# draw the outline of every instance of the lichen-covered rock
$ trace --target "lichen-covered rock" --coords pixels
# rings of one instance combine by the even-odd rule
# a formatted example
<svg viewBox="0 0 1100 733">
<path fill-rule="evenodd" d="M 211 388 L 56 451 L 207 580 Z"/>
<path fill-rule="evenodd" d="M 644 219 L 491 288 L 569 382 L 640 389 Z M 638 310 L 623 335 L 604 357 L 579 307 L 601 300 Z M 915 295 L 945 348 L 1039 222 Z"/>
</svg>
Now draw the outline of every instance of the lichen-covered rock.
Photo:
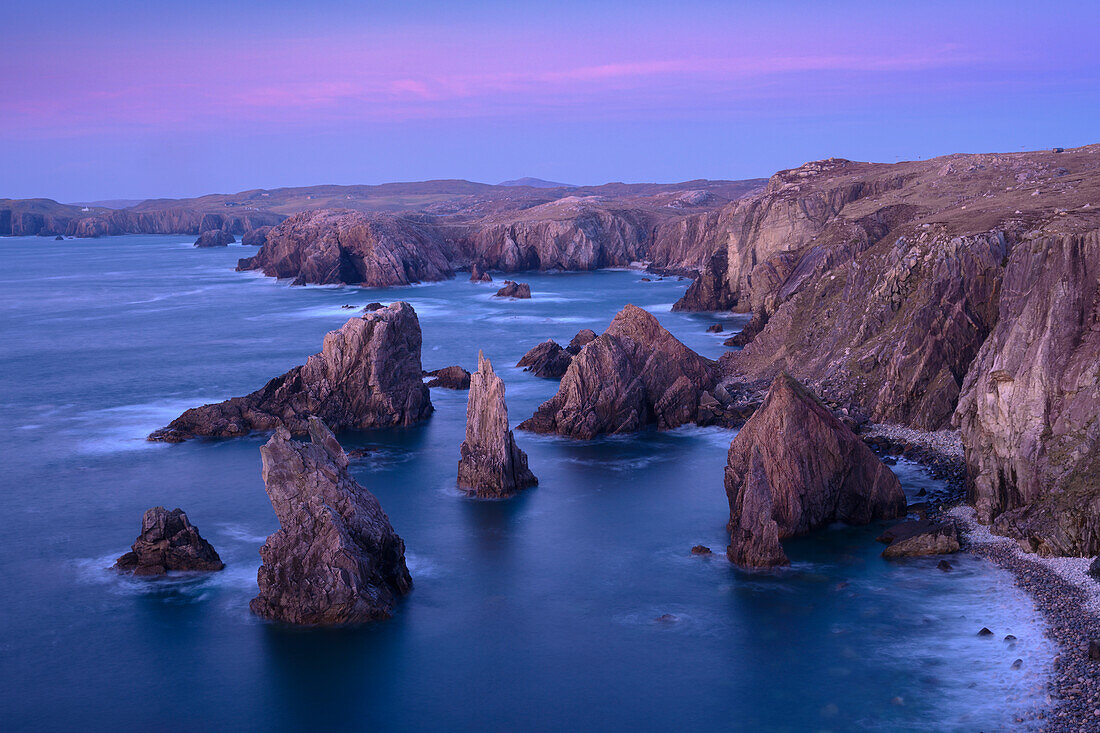
<svg viewBox="0 0 1100 733">
<path fill-rule="evenodd" d="M 777 375 L 764 402 L 731 442 L 725 476 L 725 486 L 730 508 L 728 557 L 735 563 L 746 568 L 763 568 L 790 564 L 780 541 L 822 528 L 836 521 L 861 525 L 880 519 L 891 519 L 905 516 L 905 496 L 896 477 L 851 430 L 838 421 L 823 405 L 788 374 Z"/>
<path fill-rule="evenodd" d="M 903 557 L 949 554 L 959 551 L 958 529 L 954 520 L 936 521 L 925 519 L 904 521 L 887 529 L 877 540 L 888 545 L 882 553 L 883 558 L 892 559 Z"/>
<path fill-rule="evenodd" d="M 701 394 L 712 387 L 715 381 L 714 363 L 691 350 L 666 331 L 650 313 L 629 304 L 617 315 L 604 333 L 581 350 L 567 369 L 557 394 L 541 406 L 533 416 L 520 425 L 520 429 L 546 433 L 552 432 L 588 440 L 600 434 L 633 432 L 652 424 L 666 430 L 696 420 Z"/>
<path fill-rule="evenodd" d="M 503 286 L 495 293 L 494 297 L 505 297 L 517 299 L 531 299 L 531 292 L 529 284 L 525 283 L 518 283 L 510 280 L 506 280 Z"/>
<path fill-rule="evenodd" d="M 977 355 L 966 379 L 956 415 L 964 443 L 971 496 L 980 522 L 993 524 L 993 531 L 1019 539 L 1030 550 L 1046 555 L 1094 555 L 1100 552 L 1100 232 L 1083 235 L 1059 236 L 1018 243 L 1010 256 L 999 300 L 999 321 Z"/>
<path fill-rule="evenodd" d="M 427 372 L 426 376 L 434 377 L 427 384 L 428 387 L 438 387 L 457 390 L 464 390 L 469 389 L 471 376 L 469 372 L 460 366 L 455 365 Z"/>
<path fill-rule="evenodd" d="M 229 232 L 221 229 L 216 229 L 202 232 L 194 243 L 194 247 L 211 247 L 226 246 L 236 241 L 235 237 Z"/>
<path fill-rule="evenodd" d="M 543 378 L 560 379 L 565 373 L 573 359 L 573 355 L 551 339 L 541 343 L 531 349 L 517 362 L 516 366 L 521 367 L 539 377 Z"/>
<path fill-rule="evenodd" d="M 282 426 L 298 436 L 307 432 L 309 416 L 318 416 L 336 431 L 411 424 L 428 417 L 432 411 L 429 390 L 422 380 L 420 325 L 411 304 L 400 302 L 349 320 L 338 330 L 326 334 L 321 352 L 249 395 L 191 409 L 148 438 L 155 441 L 178 442 L 198 436 L 235 437 Z"/>
<path fill-rule="evenodd" d="M 536 485 L 538 481 L 528 467 L 526 454 L 516 445 L 513 434 L 509 427 L 503 380 L 494 373 L 490 361 L 479 351 L 478 371 L 472 375 L 468 400 L 465 438 L 461 445 L 461 456 L 458 466 L 458 483 L 461 488 L 468 490 L 480 497 L 497 498 L 509 496 L 525 488 Z"/>
<path fill-rule="evenodd" d="M 264 485 L 281 527 L 269 537 L 260 550 L 263 563 L 258 572 L 259 595 L 250 602 L 251 611 L 264 618 L 299 625 L 348 625 L 390 617 L 397 599 L 411 590 L 413 584 L 404 559 L 405 547 L 376 498 L 349 476 L 347 455 L 324 423 L 315 417 L 308 420 L 309 444 L 296 441 L 281 427 L 261 449 Z"/>
<path fill-rule="evenodd" d="M 171 511 L 159 506 L 147 510 L 143 516 L 141 533 L 132 546 L 131 551 L 118 558 L 115 568 L 141 576 L 163 575 L 169 571 L 217 571 L 224 568 L 224 564 L 210 543 L 201 537 L 184 512 L 178 508 Z"/>
<path fill-rule="evenodd" d="M 597 338 L 597 334 L 592 329 L 582 329 L 572 338 L 570 342 L 565 348 L 567 352 L 574 356 L 579 353 L 582 348 L 589 343 Z"/>
</svg>

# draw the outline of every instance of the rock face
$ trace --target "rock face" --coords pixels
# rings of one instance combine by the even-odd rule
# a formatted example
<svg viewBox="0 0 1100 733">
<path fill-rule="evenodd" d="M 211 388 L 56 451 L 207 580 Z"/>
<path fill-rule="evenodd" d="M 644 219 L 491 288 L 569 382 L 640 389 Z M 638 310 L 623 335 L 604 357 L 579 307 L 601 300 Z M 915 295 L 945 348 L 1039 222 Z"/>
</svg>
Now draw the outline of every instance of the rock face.
<svg viewBox="0 0 1100 733">
<path fill-rule="evenodd" d="M 526 283 L 518 283 L 510 280 L 506 280 L 503 287 L 498 290 L 493 297 L 506 297 L 518 299 L 527 299 L 531 298 L 530 286 Z"/>
<path fill-rule="evenodd" d="M 780 542 L 786 538 L 805 534 L 838 521 L 853 524 L 866 524 L 875 520 L 897 518 L 905 515 L 905 497 L 897 478 L 854 433 L 841 423 L 794 379 L 783 373 L 774 379 L 764 403 L 731 442 L 725 476 L 725 485 L 730 508 L 729 530 L 732 538 L 727 553 L 731 561 L 746 568 L 763 568 L 790 564 Z"/>
<path fill-rule="evenodd" d="M 889 545 L 882 552 L 883 558 L 892 559 L 903 557 L 949 554 L 960 550 L 957 525 L 953 520 L 937 522 L 924 519 L 906 521 L 891 527 L 877 539 Z"/>
<path fill-rule="evenodd" d="M 190 523 L 186 514 L 179 508 L 171 511 L 159 506 L 147 510 L 143 516 L 141 533 L 132 546 L 131 551 L 118 558 L 115 568 L 141 576 L 163 575 L 169 571 L 217 571 L 224 568 L 224 564 L 210 543 L 201 537 L 197 529 Z"/>
<path fill-rule="evenodd" d="M 615 318 L 603 334 L 583 348 L 568 367 L 557 394 L 541 406 L 535 415 L 520 425 L 520 429 L 544 433 L 552 432 L 588 440 L 600 434 L 632 432 L 654 424 L 660 429 L 673 428 L 696 420 L 701 396 L 715 381 L 714 363 L 686 347 L 661 326 L 650 313 L 629 304 Z"/>
<path fill-rule="evenodd" d="M 242 245 L 249 246 L 261 246 L 266 243 L 267 236 L 273 227 L 271 226 L 262 226 L 247 232 L 242 235 L 241 241 Z"/>
<path fill-rule="evenodd" d="M 261 448 L 263 480 L 281 527 L 259 549 L 263 562 L 258 572 L 259 595 L 250 602 L 251 611 L 264 618 L 299 625 L 348 625 L 390 617 L 397 599 L 411 591 L 412 583 L 404 558 L 405 547 L 376 498 L 349 476 L 347 455 L 323 422 L 314 417 L 308 420 L 309 443 L 296 442 L 283 427 Z"/>
<path fill-rule="evenodd" d="M 310 416 L 318 416 L 336 430 L 360 429 L 411 424 L 428 417 L 432 411 L 428 387 L 422 382 L 420 325 L 413 309 L 408 303 L 400 302 L 351 319 L 341 328 L 326 335 L 321 352 L 249 395 L 188 410 L 168 426 L 151 434 L 149 440 L 178 442 L 198 436 L 232 437 L 284 427 L 297 436 L 306 433 Z"/>
<path fill-rule="evenodd" d="M 573 355 L 551 339 L 541 343 L 531 349 L 515 365 L 531 372 L 536 376 L 543 378 L 560 379 L 565 373 L 573 359 Z"/>
<path fill-rule="evenodd" d="M 738 303 L 728 283 L 728 256 L 724 247 L 712 256 L 685 293 L 673 306 L 673 311 L 723 311 L 732 309 Z"/>
<path fill-rule="evenodd" d="M 568 346 L 564 347 L 566 351 L 574 356 L 579 353 L 582 348 L 589 343 L 597 338 L 597 334 L 592 329 L 581 329 L 571 340 Z"/>
<path fill-rule="evenodd" d="M 1100 294 L 1100 232 L 1052 237 L 1017 244 L 1010 255 L 1000 295 L 998 324 L 980 350 L 966 378 L 956 416 L 965 446 L 970 490 L 979 521 L 993 524 L 993 531 L 1019 539 L 1027 549 L 1046 555 L 1094 555 L 1100 552 Z"/>
<path fill-rule="evenodd" d="M 236 241 L 235 237 L 227 231 L 218 229 L 219 230 L 210 230 L 202 232 L 194 244 L 195 247 L 209 247 L 226 246 Z"/>
<path fill-rule="evenodd" d="M 513 434 L 509 428 L 504 383 L 494 372 L 490 361 L 479 351 L 478 371 L 472 375 L 467 410 L 466 435 L 461 447 L 461 456 L 458 466 L 458 485 L 484 498 L 504 498 L 539 482 L 528 467 L 526 454 L 516 445 Z"/>
<path fill-rule="evenodd" d="M 470 385 L 471 376 L 469 372 L 460 366 L 455 365 L 446 367 L 428 372 L 426 376 L 434 377 L 427 384 L 428 387 L 438 387 L 457 390 L 464 390 L 469 389 Z"/>
</svg>

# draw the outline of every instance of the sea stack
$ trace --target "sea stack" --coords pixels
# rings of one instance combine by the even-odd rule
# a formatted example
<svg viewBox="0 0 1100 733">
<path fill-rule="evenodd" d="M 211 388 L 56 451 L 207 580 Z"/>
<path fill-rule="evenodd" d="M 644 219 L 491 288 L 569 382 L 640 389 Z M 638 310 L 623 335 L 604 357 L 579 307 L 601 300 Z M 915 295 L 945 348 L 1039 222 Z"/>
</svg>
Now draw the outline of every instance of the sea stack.
<svg viewBox="0 0 1100 733">
<path fill-rule="evenodd" d="M 298 366 L 249 395 L 190 409 L 167 426 L 148 436 L 152 441 L 179 442 L 198 436 L 233 437 L 284 427 L 297 436 L 307 433 L 309 416 L 321 417 L 334 431 L 414 424 L 432 413 L 429 389 L 422 381 L 420 324 L 411 305 L 402 301 L 348 320 L 341 329 L 326 334 L 321 353 L 310 357 L 304 366 Z"/>
<path fill-rule="evenodd" d="M 458 468 L 458 483 L 460 487 L 482 498 L 500 498 L 510 496 L 523 489 L 537 484 L 538 480 L 528 467 L 526 454 L 516 445 L 513 434 L 509 427 L 503 380 L 495 374 L 489 360 L 479 351 L 477 372 L 472 374 L 468 401 L 465 439 L 461 445 L 461 456 Z"/>
<path fill-rule="evenodd" d="M 506 280 L 503 286 L 495 293 L 494 297 L 506 297 L 516 299 L 531 299 L 531 292 L 529 284 L 525 283 L 518 283 L 510 280 Z"/>
<path fill-rule="evenodd" d="M 553 340 L 549 339 L 532 348 L 517 362 L 516 366 L 521 367 L 537 376 L 542 378 L 559 379 L 564 375 L 574 356 Z"/>
<path fill-rule="evenodd" d="M 897 478 L 859 438 L 793 378 L 783 372 L 773 380 L 766 399 L 733 440 L 729 449 L 724 481 L 730 508 L 728 558 L 745 568 L 765 568 L 790 564 L 780 542 L 787 538 L 808 533 L 837 521 L 857 525 L 905 516 L 906 499 Z"/>
<path fill-rule="evenodd" d="M 259 595 L 250 602 L 251 611 L 264 618 L 299 625 L 327 626 L 356 624 L 389 617 L 398 598 L 410 592 L 413 584 L 404 559 L 405 544 L 395 532 L 376 498 L 349 476 L 347 456 L 325 423 L 314 417 L 308 420 L 309 443 L 295 441 L 282 426 L 261 449 L 264 485 L 281 526 L 259 550 L 264 563 L 258 572 Z"/>
<path fill-rule="evenodd" d="M 227 231 L 220 229 L 203 231 L 194 243 L 194 247 L 211 247 L 226 246 L 236 241 L 235 237 Z"/>
<path fill-rule="evenodd" d="M 141 533 L 132 546 L 131 551 L 118 558 L 115 568 L 141 576 L 163 575 L 169 571 L 217 571 L 224 568 L 224 564 L 210 543 L 201 537 L 197 529 L 190 522 L 186 514 L 179 508 L 170 511 L 163 507 L 157 506 L 146 511 L 143 516 Z"/>
</svg>

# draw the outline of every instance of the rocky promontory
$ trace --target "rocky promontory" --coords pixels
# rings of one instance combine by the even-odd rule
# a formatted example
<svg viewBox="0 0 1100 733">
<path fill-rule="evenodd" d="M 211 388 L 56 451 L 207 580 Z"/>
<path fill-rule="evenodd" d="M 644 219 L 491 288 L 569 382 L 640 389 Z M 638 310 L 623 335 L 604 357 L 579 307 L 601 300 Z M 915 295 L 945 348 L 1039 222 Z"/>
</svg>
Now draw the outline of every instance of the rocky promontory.
<svg viewBox="0 0 1100 733">
<path fill-rule="evenodd" d="M 218 571 L 225 567 L 218 554 L 209 542 L 202 538 L 183 511 L 178 508 L 171 511 L 159 506 L 147 510 L 143 515 L 141 533 L 132 546 L 131 551 L 118 558 L 115 568 L 141 576 L 163 575 L 169 571 Z"/>
<path fill-rule="evenodd" d="M 502 498 L 539 483 L 528 467 L 526 454 L 517 446 L 508 422 L 504 382 L 495 373 L 489 360 L 479 351 L 478 370 L 472 375 L 468 400 L 465 438 L 461 445 L 458 469 L 458 485 L 482 498 Z"/>
<path fill-rule="evenodd" d="M 904 517 L 907 503 L 898 479 L 869 448 L 798 382 L 785 373 L 775 377 L 764 402 L 732 441 L 727 458 L 725 486 L 730 508 L 729 528 L 731 539 L 727 552 L 731 561 L 746 568 L 764 568 L 790 564 L 780 541 L 837 523 L 866 524 L 875 520 Z"/>
<path fill-rule="evenodd" d="M 422 381 L 421 354 L 421 331 L 415 311 L 409 303 L 398 302 L 347 321 L 341 329 L 326 334 L 321 352 L 249 395 L 191 409 L 148 438 L 155 441 L 178 442 L 198 436 L 233 437 L 284 427 L 297 436 L 307 432 L 309 418 L 316 415 L 337 431 L 411 424 L 426 418 L 433 412 L 428 388 Z"/>
<path fill-rule="evenodd" d="M 195 247 L 214 247 L 225 246 L 236 242 L 235 237 L 227 231 L 220 229 L 216 229 L 202 232 L 194 244 Z"/>
<path fill-rule="evenodd" d="M 264 484 L 281 528 L 269 537 L 260 550 L 263 563 L 258 572 L 259 595 L 250 602 L 251 611 L 264 618 L 299 625 L 325 626 L 355 624 L 390 617 L 396 601 L 413 587 L 404 557 L 405 547 L 376 498 L 349 476 L 347 455 L 322 421 L 312 416 L 308 421 L 309 443 L 296 442 L 282 426 L 260 450 Z"/>
</svg>

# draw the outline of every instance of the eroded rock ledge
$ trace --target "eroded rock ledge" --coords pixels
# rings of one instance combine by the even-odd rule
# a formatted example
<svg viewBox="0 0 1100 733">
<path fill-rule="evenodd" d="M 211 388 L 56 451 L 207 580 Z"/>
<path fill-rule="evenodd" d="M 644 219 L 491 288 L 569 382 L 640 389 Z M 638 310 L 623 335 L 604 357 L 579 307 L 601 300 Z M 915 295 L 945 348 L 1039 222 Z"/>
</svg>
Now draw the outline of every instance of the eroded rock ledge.
<svg viewBox="0 0 1100 733">
<path fill-rule="evenodd" d="M 191 524 L 186 514 L 179 508 L 170 511 L 160 506 L 147 510 L 143 515 L 141 533 L 132 546 L 131 551 L 118 558 L 115 568 L 141 576 L 163 575 L 169 571 L 218 571 L 225 567 L 218 554 L 210 543 L 201 537 L 196 527 Z"/>
<path fill-rule="evenodd" d="M 349 476 L 347 456 L 331 432 L 317 417 L 308 419 L 309 443 L 296 442 L 282 426 L 261 449 L 264 485 L 281 526 L 259 549 L 263 562 L 258 572 L 259 595 L 250 602 L 251 611 L 264 618 L 299 625 L 346 625 L 381 619 L 390 616 L 397 599 L 411 591 L 412 583 L 404 557 L 405 545 L 392 527 L 378 500 Z"/>
<path fill-rule="evenodd" d="M 167 426 L 149 435 L 151 441 L 180 442 L 197 436 L 232 437 L 284 427 L 297 436 L 306 433 L 310 416 L 320 417 L 336 431 L 411 424 L 428 417 L 433 412 L 428 387 L 422 382 L 420 325 L 412 306 L 402 301 L 346 321 L 343 327 L 326 335 L 321 352 L 249 395 L 190 409 Z"/>
</svg>

